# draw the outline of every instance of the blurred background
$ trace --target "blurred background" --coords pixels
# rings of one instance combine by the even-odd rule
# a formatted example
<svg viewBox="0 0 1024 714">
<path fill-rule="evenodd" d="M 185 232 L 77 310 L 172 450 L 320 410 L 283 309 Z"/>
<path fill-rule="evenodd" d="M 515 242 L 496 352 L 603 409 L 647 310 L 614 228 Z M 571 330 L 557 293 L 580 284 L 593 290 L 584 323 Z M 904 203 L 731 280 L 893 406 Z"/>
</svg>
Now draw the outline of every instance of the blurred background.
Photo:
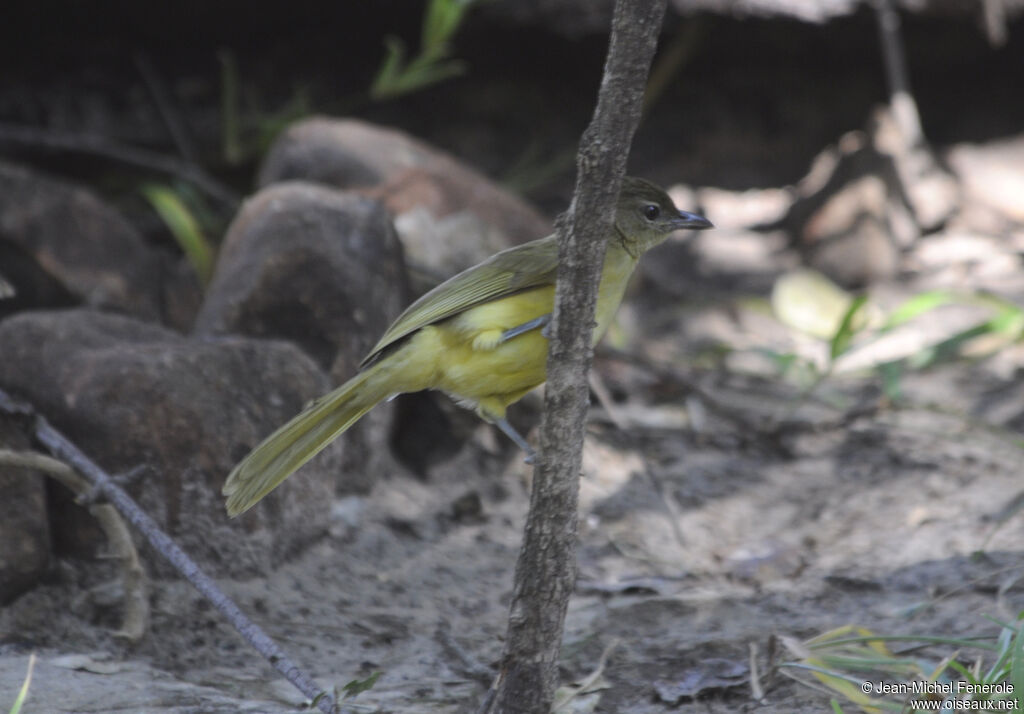
<svg viewBox="0 0 1024 714">
<path fill-rule="evenodd" d="M 443 54 L 419 79 L 393 91 L 369 95 L 390 47 L 403 47 L 405 63 L 422 53 L 425 3 L 393 0 L 357 4 L 301 1 L 263 6 L 258 13 L 248 3 L 64 3 L 10 3 L 0 33 L 4 78 L 0 103 L 0 119 L 7 123 L 90 136 L 177 154 L 176 144 L 156 94 L 162 94 L 204 166 L 244 188 L 253 163 L 285 122 L 311 112 L 355 116 L 401 128 L 452 153 L 552 210 L 559 210 L 572 168 L 572 149 L 590 114 L 606 47 L 610 0 L 460 1 L 459 23 L 443 36 Z M 660 181 L 710 185 L 732 190 L 793 184 L 806 174 L 815 155 L 848 131 L 865 128 L 874 108 L 890 96 L 873 3 L 850 0 L 671 0 L 666 18 L 655 77 L 658 85 L 634 148 L 633 169 Z M 937 147 L 1016 136 L 1024 120 L 1024 100 L 1018 90 L 1024 55 L 1019 18 L 1022 4 L 1015 0 L 907 0 L 893 3 L 902 15 L 906 63 L 926 137 Z M 7 140 L 3 152 L 42 161 L 41 151 Z M 89 172 L 91 163 L 61 161 L 62 169 Z"/>
</svg>

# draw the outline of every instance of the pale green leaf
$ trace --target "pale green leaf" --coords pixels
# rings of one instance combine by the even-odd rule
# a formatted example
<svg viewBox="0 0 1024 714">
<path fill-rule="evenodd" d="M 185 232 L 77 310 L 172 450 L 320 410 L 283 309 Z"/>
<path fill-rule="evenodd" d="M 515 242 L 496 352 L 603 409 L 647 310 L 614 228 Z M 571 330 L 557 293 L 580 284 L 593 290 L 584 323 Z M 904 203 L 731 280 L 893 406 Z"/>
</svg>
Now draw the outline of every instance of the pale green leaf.
<svg viewBox="0 0 1024 714">
<path fill-rule="evenodd" d="M 163 220 L 186 256 L 204 285 L 208 284 L 212 274 L 214 262 L 214 252 L 191 211 L 173 190 L 165 186 L 154 184 L 144 186 L 141 190 L 143 194 Z"/>
</svg>

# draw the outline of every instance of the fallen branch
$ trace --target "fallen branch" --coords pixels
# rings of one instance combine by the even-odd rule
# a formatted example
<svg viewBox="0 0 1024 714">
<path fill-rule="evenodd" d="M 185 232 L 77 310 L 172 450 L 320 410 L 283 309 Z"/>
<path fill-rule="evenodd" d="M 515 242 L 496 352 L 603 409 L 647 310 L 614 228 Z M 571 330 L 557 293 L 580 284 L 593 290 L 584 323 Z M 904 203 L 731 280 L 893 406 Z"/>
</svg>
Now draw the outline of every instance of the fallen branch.
<svg viewBox="0 0 1024 714">
<path fill-rule="evenodd" d="M 158 525 L 115 481 L 113 477 L 98 466 L 30 406 L 13 400 L 7 393 L 0 389 L 0 411 L 31 420 L 31 435 L 52 454 L 84 477 L 98 493 L 117 509 L 149 542 L 162 555 L 191 583 L 270 664 L 326 714 L 336 714 L 339 710 L 334 698 L 316 686 L 313 680 L 257 625 L 246 616 L 235 603 L 216 584 Z"/>
<path fill-rule="evenodd" d="M 94 503 L 87 506 L 90 513 L 97 521 L 107 538 L 112 556 L 118 564 L 124 589 L 124 608 L 121 628 L 114 634 L 133 643 L 140 641 L 148 628 L 149 608 L 146 577 L 126 524 L 112 505 L 105 503 Z M 0 464 L 42 472 L 59 482 L 74 493 L 80 502 L 89 496 L 93 489 L 89 482 L 62 461 L 34 452 L 0 449 Z"/>
</svg>

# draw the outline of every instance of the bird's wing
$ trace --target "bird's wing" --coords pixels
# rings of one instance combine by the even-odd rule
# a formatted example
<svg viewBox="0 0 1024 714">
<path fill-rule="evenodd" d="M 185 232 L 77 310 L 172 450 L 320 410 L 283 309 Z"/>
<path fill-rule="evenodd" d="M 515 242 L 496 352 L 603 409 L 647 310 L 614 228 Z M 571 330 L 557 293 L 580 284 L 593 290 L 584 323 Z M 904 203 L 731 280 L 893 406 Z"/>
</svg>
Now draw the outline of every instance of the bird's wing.
<svg viewBox="0 0 1024 714">
<path fill-rule="evenodd" d="M 407 308 L 388 329 L 362 362 L 361 367 L 369 364 L 385 349 L 418 329 L 453 316 L 473 307 L 526 289 L 555 283 L 557 264 L 557 243 L 554 235 L 507 249 L 445 281 L 421 297 Z"/>
</svg>

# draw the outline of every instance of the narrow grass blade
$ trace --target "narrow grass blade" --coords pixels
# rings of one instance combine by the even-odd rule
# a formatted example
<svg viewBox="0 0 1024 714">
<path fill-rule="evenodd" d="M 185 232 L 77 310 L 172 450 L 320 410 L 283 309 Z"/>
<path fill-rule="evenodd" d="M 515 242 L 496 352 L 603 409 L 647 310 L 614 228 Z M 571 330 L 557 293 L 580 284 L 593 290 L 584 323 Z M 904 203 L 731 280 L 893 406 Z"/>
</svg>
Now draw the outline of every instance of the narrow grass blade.
<svg viewBox="0 0 1024 714">
<path fill-rule="evenodd" d="M 853 338 L 862 327 L 856 320 L 858 314 L 866 303 L 868 299 L 866 295 L 860 295 L 854 298 L 842 319 L 838 328 L 830 341 L 830 357 L 834 361 L 848 350 Z"/>
<path fill-rule="evenodd" d="M 23 705 L 27 698 L 32 678 L 36 657 L 33 652 L 29 658 L 28 666 L 26 676 L 12 707 L 9 714 L 19 714 Z"/>
<path fill-rule="evenodd" d="M 1020 711 L 1024 706 L 1024 621 L 1018 615 L 1018 623 L 1015 638 L 1013 643 L 1010 667 L 1010 681 L 1013 686 L 1013 696 L 1016 702 L 1016 710 Z"/>
<path fill-rule="evenodd" d="M 925 313 L 945 305 L 958 301 L 957 296 L 947 291 L 938 290 L 921 293 L 910 298 L 904 302 L 890 314 L 881 328 L 882 333 L 891 330 Z"/>
<path fill-rule="evenodd" d="M 214 262 L 212 249 L 193 214 L 175 192 L 166 186 L 152 184 L 142 187 L 143 194 L 163 220 L 186 256 L 204 285 L 208 284 L 212 274 Z"/>
</svg>

